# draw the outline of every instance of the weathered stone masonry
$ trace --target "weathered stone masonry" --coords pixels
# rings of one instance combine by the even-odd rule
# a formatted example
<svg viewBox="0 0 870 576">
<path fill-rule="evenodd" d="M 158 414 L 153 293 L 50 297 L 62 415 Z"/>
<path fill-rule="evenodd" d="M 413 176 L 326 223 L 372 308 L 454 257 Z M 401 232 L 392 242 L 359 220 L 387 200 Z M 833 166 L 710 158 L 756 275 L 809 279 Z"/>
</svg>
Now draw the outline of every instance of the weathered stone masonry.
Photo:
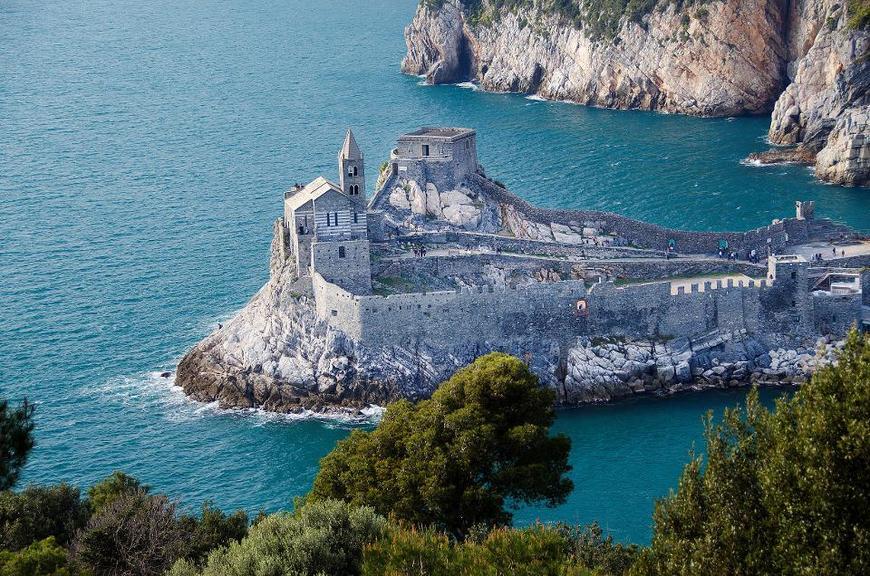
<svg viewBox="0 0 870 576">
<path fill-rule="evenodd" d="M 817 366 L 834 358 L 838 338 L 862 316 L 870 254 L 850 230 L 813 216 L 812 203 L 798 204 L 796 216 L 749 232 L 719 233 L 670 230 L 607 212 L 542 210 L 528 204 L 487 178 L 477 162 L 474 130 L 427 128 L 403 137 L 379 179 L 379 188 L 366 203 L 363 156 L 349 131 L 338 157 L 338 184 L 321 177 L 284 194 L 284 215 L 276 222 L 270 260 L 270 280 L 240 312 L 193 348 L 179 363 L 176 381 L 191 397 L 229 407 L 257 407 L 284 412 L 340 406 L 354 407 L 428 395 L 453 372 L 488 351 L 499 350 L 520 356 L 564 404 L 607 400 L 637 393 L 667 393 L 692 387 L 731 386 L 752 381 L 799 382 Z M 813 263 L 789 252 L 813 253 L 815 243 L 836 240 L 852 255 Z M 722 242 L 742 257 L 738 260 L 715 257 Z M 760 258 L 744 257 L 753 249 Z"/>
</svg>

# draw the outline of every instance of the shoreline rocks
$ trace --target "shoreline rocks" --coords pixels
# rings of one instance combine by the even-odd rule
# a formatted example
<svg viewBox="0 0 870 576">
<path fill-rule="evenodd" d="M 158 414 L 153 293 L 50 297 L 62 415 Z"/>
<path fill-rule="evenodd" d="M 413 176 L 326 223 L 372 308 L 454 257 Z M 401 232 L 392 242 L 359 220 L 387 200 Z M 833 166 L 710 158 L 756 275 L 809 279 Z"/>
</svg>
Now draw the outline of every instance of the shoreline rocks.
<svg viewBox="0 0 870 576">
<path fill-rule="evenodd" d="M 707 340 L 691 342 L 684 338 L 666 342 L 643 340 L 598 339 L 582 338 L 569 350 L 565 381 L 559 391 L 564 404 L 578 404 L 610 401 L 640 394 L 670 394 L 682 391 L 747 386 L 756 384 L 777 385 L 804 383 L 818 367 L 833 362 L 837 351 L 842 348 L 843 343 L 820 337 L 815 347 L 771 348 L 754 338 L 743 334 L 718 334 Z"/>
<path fill-rule="evenodd" d="M 804 148 L 775 148 L 762 152 L 754 152 L 749 154 L 745 161 L 746 163 L 762 165 L 787 164 L 794 164 L 813 165 L 816 159 L 815 154 Z"/>
</svg>

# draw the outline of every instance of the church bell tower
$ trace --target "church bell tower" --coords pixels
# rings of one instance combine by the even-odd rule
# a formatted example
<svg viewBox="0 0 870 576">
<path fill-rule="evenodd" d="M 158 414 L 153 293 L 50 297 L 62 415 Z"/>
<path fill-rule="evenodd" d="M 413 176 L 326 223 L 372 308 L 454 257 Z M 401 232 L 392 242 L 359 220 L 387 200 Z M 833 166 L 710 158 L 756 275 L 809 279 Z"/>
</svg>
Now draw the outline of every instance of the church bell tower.
<svg viewBox="0 0 870 576">
<path fill-rule="evenodd" d="M 364 165 L 363 156 L 349 128 L 338 157 L 339 163 L 340 185 L 343 192 L 360 206 L 364 206 L 366 201 Z"/>
</svg>

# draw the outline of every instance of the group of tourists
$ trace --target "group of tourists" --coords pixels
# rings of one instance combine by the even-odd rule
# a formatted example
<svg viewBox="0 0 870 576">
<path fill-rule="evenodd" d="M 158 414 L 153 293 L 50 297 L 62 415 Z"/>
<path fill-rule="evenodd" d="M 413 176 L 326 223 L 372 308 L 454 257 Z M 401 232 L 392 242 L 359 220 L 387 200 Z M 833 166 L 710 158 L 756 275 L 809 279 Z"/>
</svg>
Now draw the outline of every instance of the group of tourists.
<svg viewBox="0 0 870 576">
<path fill-rule="evenodd" d="M 815 262 L 819 262 L 824 260 L 822 253 L 814 253 L 812 260 Z M 832 255 L 835 259 L 838 255 L 836 247 L 832 247 Z M 842 257 L 846 257 L 845 250 L 841 250 L 840 255 Z"/>
<path fill-rule="evenodd" d="M 727 258 L 728 260 L 735 261 L 739 260 L 739 255 L 737 251 L 733 250 L 727 250 L 720 248 L 718 251 L 718 258 Z M 746 254 L 746 260 L 752 263 L 759 263 L 760 257 L 756 249 L 749 249 Z"/>
<path fill-rule="evenodd" d="M 421 245 L 418 245 L 413 247 L 413 252 L 415 257 L 424 257 L 426 254 L 426 250 L 425 246 Z"/>
</svg>

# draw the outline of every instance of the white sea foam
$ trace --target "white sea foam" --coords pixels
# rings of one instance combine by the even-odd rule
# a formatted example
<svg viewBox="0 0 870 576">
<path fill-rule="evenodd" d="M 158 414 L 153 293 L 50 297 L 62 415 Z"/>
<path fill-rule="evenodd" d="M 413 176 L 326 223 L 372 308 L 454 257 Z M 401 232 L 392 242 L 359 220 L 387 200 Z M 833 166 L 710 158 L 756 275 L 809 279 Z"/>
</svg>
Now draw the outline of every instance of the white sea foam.
<svg viewBox="0 0 870 576">
<path fill-rule="evenodd" d="M 141 410 L 150 410 L 172 422 L 179 422 L 212 417 L 235 417 L 249 419 L 254 426 L 261 426 L 270 423 L 289 423 L 311 420 L 322 422 L 327 427 L 355 426 L 377 423 L 382 416 L 385 408 L 377 405 L 369 405 L 359 410 L 338 407 L 322 412 L 307 410 L 288 414 L 269 412 L 258 408 L 244 409 L 221 409 L 218 402 L 202 403 L 189 398 L 180 387 L 175 385 L 176 372 L 167 370 L 146 372 L 138 375 L 113 377 L 92 390 L 102 400 Z"/>
<path fill-rule="evenodd" d="M 537 94 L 533 94 L 531 95 L 527 95 L 525 98 L 528 100 L 544 102 L 545 102 L 549 101 L 547 99 Z"/>
<path fill-rule="evenodd" d="M 473 82 L 468 81 L 466 82 L 462 82 L 454 85 L 461 88 L 470 89 L 474 91 L 475 91 L 479 90 L 479 86 Z"/>
</svg>

